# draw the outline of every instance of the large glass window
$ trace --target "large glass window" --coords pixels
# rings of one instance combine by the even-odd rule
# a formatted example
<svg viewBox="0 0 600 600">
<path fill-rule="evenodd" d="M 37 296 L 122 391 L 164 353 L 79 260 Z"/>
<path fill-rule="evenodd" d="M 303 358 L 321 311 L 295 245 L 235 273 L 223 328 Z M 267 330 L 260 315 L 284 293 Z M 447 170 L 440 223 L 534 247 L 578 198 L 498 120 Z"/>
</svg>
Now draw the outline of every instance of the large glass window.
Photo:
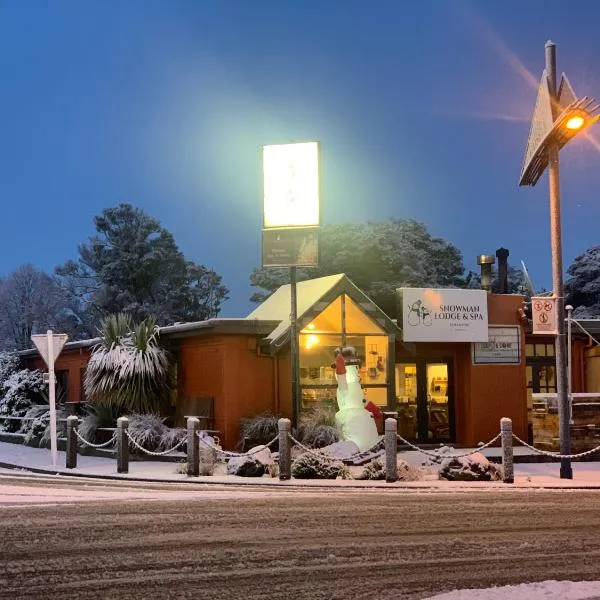
<svg viewBox="0 0 600 600">
<path fill-rule="evenodd" d="M 335 401 L 335 391 L 337 387 L 334 364 L 335 358 L 335 349 L 342 346 L 353 346 L 361 363 L 360 373 L 362 386 L 368 399 L 381 406 L 387 405 L 387 385 L 388 337 L 384 330 L 363 312 L 362 308 L 345 294 L 337 298 L 332 302 L 300 331 L 299 337 L 300 357 L 300 379 L 303 407 L 308 408 L 312 402 L 325 401 Z"/>
</svg>

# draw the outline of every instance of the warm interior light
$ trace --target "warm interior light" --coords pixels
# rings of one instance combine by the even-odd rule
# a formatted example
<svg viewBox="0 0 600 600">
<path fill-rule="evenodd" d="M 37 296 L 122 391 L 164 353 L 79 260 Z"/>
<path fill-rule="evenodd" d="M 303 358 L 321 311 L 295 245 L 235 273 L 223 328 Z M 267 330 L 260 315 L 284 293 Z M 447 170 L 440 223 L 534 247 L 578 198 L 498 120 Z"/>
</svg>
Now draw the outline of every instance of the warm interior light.
<svg viewBox="0 0 600 600">
<path fill-rule="evenodd" d="M 579 129 L 584 125 L 585 121 L 585 119 L 581 116 L 579 114 L 568 119 L 566 123 L 566 128 L 571 130 L 575 130 Z"/>
<path fill-rule="evenodd" d="M 313 330 L 315 329 L 315 327 L 314 323 L 309 323 L 311 324 L 308 324 L 307 328 Z"/>
<path fill-rule="evenodd" d="M 314 335 L 315 334 L 311 334 L 306 336 L 305 349 L 309 350 L 314 347 L 318 344 L 318 336 Z"/>
</svg>

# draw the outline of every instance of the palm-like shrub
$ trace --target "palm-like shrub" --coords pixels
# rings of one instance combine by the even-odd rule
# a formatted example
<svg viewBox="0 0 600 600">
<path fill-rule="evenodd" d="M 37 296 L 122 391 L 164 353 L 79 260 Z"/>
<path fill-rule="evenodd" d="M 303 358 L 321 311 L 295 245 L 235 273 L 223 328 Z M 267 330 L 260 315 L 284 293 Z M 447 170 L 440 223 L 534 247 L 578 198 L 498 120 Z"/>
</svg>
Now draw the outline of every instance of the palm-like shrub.
<svg viewBox="0 0 600 600">
<path fill-rule="evenodd" d="M 134 413 L 159 413 L 162 406 L 168 400 L 169 388 L 169 360 L 166 350 L 158 345 L 158 329 L 153 318 L 148 318 L 135 325 L 129 316 L 124 314 L 108 316 L 102 323 L 102 342 L 94 348 L 87 367 L 84 382 L 84 386 L 87 396 L 97 403 L 110 405 L 123 412 Z"/>
</svg>

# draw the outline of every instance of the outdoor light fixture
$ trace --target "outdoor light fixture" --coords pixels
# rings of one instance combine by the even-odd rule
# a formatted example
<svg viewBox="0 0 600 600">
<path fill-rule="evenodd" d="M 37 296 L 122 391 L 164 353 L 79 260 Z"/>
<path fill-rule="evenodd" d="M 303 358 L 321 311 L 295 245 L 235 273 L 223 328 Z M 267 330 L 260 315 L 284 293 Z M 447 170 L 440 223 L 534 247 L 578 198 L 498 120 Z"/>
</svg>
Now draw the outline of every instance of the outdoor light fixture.
<svg viewBox="0 0 600 600">
<path fill-rule="evenodd" d="M 567 129 L 576 130 L 580 129 L 584 126 L 585 122 L 585 118 L 580 115 L 576 115 L 569 118 L 565 125 Z"/>
<path fill-rule="evenodd" d="M 519 184 L 523 186 L 534 186 L 548 167 L 553 291 L 552 300 L 557 314 L 555 350 L 556 362 L 556 383 L 559 420 L 559 434 L 561 455 L 560 477 L 571 480 L 573 476 L 571 462 L 568 457 L 571 453 L 570 432 L 570 405 L 569 372 L 567 368 L 567 347 L 565 335 L 565 314 L 562 250 L 561 223 L 559 151 L 575 136 L 600 119 L 600 104 L 588 97 L 577 98 L 566 76 L 562 74 L 560 84 L 557 89 L 556 46 L 549 40 L 545 46 L 545 66 L 539 86 Z"/>
<path fill-rule="evenodd" d="M 577 98 L 564 72 L 561 77 L 560 85 L 556 89 L 556 70 L 553 71 L 554 79 L 551 86 L 549 66 L 543 72 L 539 87 L 529 135 L 525 157 L 520 179 L 519 186 L 534 186 L 548 166 L 549 160 L 549 146 L 556 144 L 559 150 L 578 134 L 600 119 L 600 104 L 592 98 L 587 97 Z"/>
</svg>

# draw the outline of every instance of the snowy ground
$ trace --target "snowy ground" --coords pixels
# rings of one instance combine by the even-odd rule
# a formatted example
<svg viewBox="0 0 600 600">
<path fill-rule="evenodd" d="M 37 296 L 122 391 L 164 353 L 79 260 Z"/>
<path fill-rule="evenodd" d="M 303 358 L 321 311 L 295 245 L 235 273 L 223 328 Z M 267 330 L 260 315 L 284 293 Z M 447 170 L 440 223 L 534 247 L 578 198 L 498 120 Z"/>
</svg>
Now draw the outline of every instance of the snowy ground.
<svg viewBox="0 0 600 600">
<path fill-rule="evenodd" d="M 12 486 L 17 493 L 46 495 L 49 502 L 34 504 L 19 502 L 0 508 L 2 543 L 0 547 L 0 598 L 89 599 L 120 598 L 203 598 L 207 600 L 328 599 L 421 600 L 438 596 L 447 600 L 578 600 L 600 598 L 598 570 L 600 514 L 597 509 L 600 492 L 585 490 L 519 490 L 515 493 L 472 490 L 468 493 L 432 490 L 309 488 L 277 490 L 260 486 L 243 489 L 233 486 L 193 486 L 174 483 L 118 482 L 43 476 L 29 477 L 17 474 L 0 479 L 0 491 Z"/>
</svg>

